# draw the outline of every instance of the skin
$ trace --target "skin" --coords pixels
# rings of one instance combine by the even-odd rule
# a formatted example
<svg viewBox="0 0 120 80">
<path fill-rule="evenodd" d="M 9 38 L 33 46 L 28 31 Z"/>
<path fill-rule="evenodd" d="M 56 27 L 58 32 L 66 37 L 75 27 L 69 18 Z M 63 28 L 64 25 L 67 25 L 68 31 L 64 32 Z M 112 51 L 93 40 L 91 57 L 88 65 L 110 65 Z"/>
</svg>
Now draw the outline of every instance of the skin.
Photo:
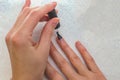
<svg viewBox="0 0 120 80">
<path fill-rule="evenodd" d="M 60 53 L 55 47 L 51 42 L 51 44 L 50 55 L 53 60 L 64 75 L 67 79 L 68 80 L 106 80 L 106 78 L 105 77 L 96 64 L 94 60 L 87 50 L 80 42 L 81 41 L 77 41 L 75 45 L 77 49 L 81 55 L 83 59 L 86 64 L 86 65 L 82 63 L 82 62 L 78 56 L 76 54 L 70 47 L 63 38 L 59 40 L 57 37 L 57 42 L 61 49 L 65 54 L 69 60 L 69 61 L 71 64 L 71 65 L 66 61 Z M 46 74 L 49 79 L 50 80 L 64 80 L 63 76 L 52 67 L 52 64 L 51 66 L 48 62 L 46 70 Z"/>
<path fill-rule="evenodd" d="M 10 31 L 8 33 L 6 37 L 6 41 L 10 56 L 12 69 L 12 80 L 42 80 L 46 66 L 49 53 L 50 47 L 51 39 L 54 29 L 58 23 L 59 21 L 59 19 L 58 18 L 54 18 L 48 21 L 49 18 L 48 17 L 47 13 L 53 10 L 56 6 L 57 5 L 56 2 L 50 3 L 43 6 L 39 7 L 30 8 L 30 0 L 26 0 L 26 2 L 16 21 L 14 25 Z M 39 42 L 34 42 L 32 38 L 32 34 L 34 29 L 39 22 L 41 22 L 42 21 L 47 21 L 46 25 L 44 27 L 40 37 Z"/>
<path fill-rule="evenodd" d="M 10 57 L 12 69 L 12 80 L 42 80 L 45 72 L 49 80 L 64 80 L 63 76 L 62 76 L 47 62 L 48 58 L 49 54 L 50 54 L 52 58 L 57 65 L 58 67 L 65 76 L 66 76 L 67 80 L 106 80 L 106 79 L 96 64 L 94 60 L 90 55 L 83 45 L 79 42 L 76 42 L 76 47 L 85 61 L 86 65 L 84 65 L 80 59 L 75 53 L 69 46 L 62 37 L 61 41 L 57 39 L 57 41 L 63 51 L 70 61 L 72 65 L 72 66 L 62 57 L 55 47 L 51 42 L 51 38 L 55 28 L 59 22 L 59 20 L 58 18 L 54 18 L 50 20 L 47 14 L 47 13 L 51 11 L 55 8 L 57 4 L 55 2 L 39 7 L 30 8 L 30 0 L 26 0 L 26 2 L 21 11 L 14 25 L 10 31 L 8 33 L 6 37 L 6 42 L 8 49 Z M 47 22 L 44 27 L 41 34 L 39 41 L 40 42 L 34 42 L 32 38 L 32 34 L 34 29 L 39 22 L 43 22 L 41 21 L 45 21 Z"/>
<path fill-rule="evenodd" d="M 87 50 L 80 42 L 81 41 L 77 41 L 75 45 L 77 49 L 81 55 L 86 64 L 86 65 L 82 63 L 82 62 L 78 56 L 76 54 L 70 47 L 66 42 L 64 39 L 65 38 L 60 39 L 59 41 L 58 37 L 56 40 L 61 49 L 65 54 L 71 64 L 71 65 L 66 61 L 60 53 L 51 42 L 50 55 L 51 57 L 61 71 L 67 79 L 68 80 L 106 80 L 106 78 L 105 77 L 96 64 L 94 60 Z M 46 74 L 49 79 L 50 80 L 64 80 L 63 76 L 52 67 L 53 66 L 48 63 L 47 66 L 46 70 Z"/>
</svg>

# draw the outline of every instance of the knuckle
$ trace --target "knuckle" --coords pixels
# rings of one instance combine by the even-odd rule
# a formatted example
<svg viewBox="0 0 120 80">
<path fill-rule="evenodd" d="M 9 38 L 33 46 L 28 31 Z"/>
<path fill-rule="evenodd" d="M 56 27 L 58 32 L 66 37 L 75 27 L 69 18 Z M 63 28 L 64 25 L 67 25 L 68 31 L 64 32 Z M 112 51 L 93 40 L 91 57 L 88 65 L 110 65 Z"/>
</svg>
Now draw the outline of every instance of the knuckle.
<svg viewBox="0 0 120 80">
<path fill-rule="evenodd" d="M 25 7 L 23 11 L 26 12 L 31 11 L 31 8 L 29 7 Z"/>
<path fill-rule="evenodd" d="M 57 54 L 58 54 L 58 51 L 54 48 L 52 48 L 52 52 L 50 53 Z"/>
<path fill-rule="evenodd" d="M 57 73 L 53 74 L 53 80 L 63 80 L 63 78 L 56 72 Z"/>
<path fill-rule="evenodd" d="M 39 15 L 39 11 L 37 10 L 33 10 L 35 9 L 31 10 L 31 12 L 30 16 L 34 17 Z"/>
<path fill-rule="evenodd" d="M 60 66 L 63 70 L 65 68 L 67 64 L 66 60 L 62 59 L 64 60 L 61 60 Z"/>
<path fill-rule="evenodd" d="M 93 57 L 89 56 L 88 55 L 88 59 L 90 62 L 94 62 L 94 61 Z"/>
<path fill-rule="evenodd" d="M 57 73 L 54 69 L 53 71 L 51 71 L 50 75 L 53 77 L 57 75 Z"/>
<path fill-rule="evenodd" d="M 51 35 L 53 33 L 51 27 L 49 26 L 45 28 L 45 32 L 48 36 L 49 33 Z"/>
<path fill-rule="evenodd" d="M 57 78 L 58 74 L 57 71 L 53 71 L 53 76 L 56 76 Z"/>
<path fill-rule="evenodd" d="M 91 80 L 95 80 L 99 79 L 101 80 L 105 80 L 107 79 L 103 76 L 105 75 L 98 74 L 94 74 L 91 76 Z"/>
<path fill-rule="evenodd" d="M 53 75 L 57 75 L 58 74 L 57 71 L 53 71 Z"/>
<path fill-rule="evenodd" d="M 83 80 L 83 79 L 81 79 L 82 78 L 78 76 L 80 75 L 76 74 L 73 74 L 75 75 L 71 77 L 73 78 L 69 78 L 68 80 L 80 80 L 80 79 Z"/>
<path fill-rule="evenodd" d="M 94 80 L 98 79 L 96 78 L 98 77 L 94 74 L 92 73 L 88 75 L 89 79 Z"/>
<path fill-rule="evenodd" d="M 11 37 L 11 41 L 13 45 L 17 45 L 18 46 L 24 44 L 24 41 L 23 43 L 24 39 L 23 41 L 18 34 L 16 34 Z"/>
<path fill-rule="evenodd" d="M 17 35 L 13 35 L 15 36 L 12 36 L 11 41 L 13 44 L 18 44 L 18 40 L 19 40 Z"/>
<path fill-rule="evenodd" d="M 74 63 L 75 63 L 80 60 L 78 56 L 74 55 L 76 56 L 71 57 L 71 62 Z"/>
<path fill-rule="evenodd" d="M 5 41 L 8 42 L 10 41 L 10 34 L 8 33 L 5 37 Z"/>
<path fill-rule="evenodd" d="M 9 32 L 5 37 L 6 44 L 7 43 L 12 43 L 14 45 L 21 45 L 25 43 L 25 39 L 24 41 L 19 34 L 20 33 L 12 34 Z"/>
<path fill-rule="evenodd" d="M 87 52 L 87 49 L 83 47 L 82 46 L 81 50 L 83 53 Z"/>
<path fill-rule="evenodd" d="M 31 11 L 30 7 L 25 7 L 21 12 L 20 14 L 22 15 L 30 12 Z"/>
<path fill-rule="evenodd" d="M 49 24 L 47 25 L 46 23 L 46 26 L 44 28 L 44 32 L 46 37 L 48 37 L 52 35 L 53 34 L 53 30 L 54 30 L 52 26 Z"/>
</svg>

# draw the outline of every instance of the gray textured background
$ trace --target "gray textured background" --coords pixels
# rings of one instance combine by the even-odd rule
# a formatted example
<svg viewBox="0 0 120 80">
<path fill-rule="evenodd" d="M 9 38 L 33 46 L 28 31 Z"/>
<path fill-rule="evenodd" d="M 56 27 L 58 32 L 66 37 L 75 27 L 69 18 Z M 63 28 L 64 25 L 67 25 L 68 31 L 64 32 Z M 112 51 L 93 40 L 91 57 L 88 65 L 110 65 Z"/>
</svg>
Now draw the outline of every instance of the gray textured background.
<svg viewBox="0 0 120 80">
<path fill-rule="evenodd" d="M 120 78 L 120 68 L 119 70 L 120 64 L 120 21 L 120 0 L 33 0 L 35 1 L 32 0 L 32 6 L 34 6 L 46 3 L 50 1 L 57 1 L 58 3 L 57 10 L 58 8 L 59 12 L 58 14 L 61 20 L 61 25 L 60 32 L 65 39 L 67 40 L 70 45 L 76 52 L 76 54 L 78 54 L 77 51 L 74 46 L 75 41 L 80 40 L 86 47 L 94 58 L 101 69 L 107 78 L 109 80 L 119 80 Z M 10 29 L 15 21 L 18 14 L 24 2 L 24 0 L 0 0 L 0 80 L 9 80 L 11 76 L 11 70 L 8 52 L 6 46 L 4 39 L 4 38 L 6 34 Z M 44 24 L 39 24 L 34 31 L 34 35 L 33 36 L 34 40 L 38 40 L 39 35 L 39 31 L 42 29 L 42 25 Z M 58 49 L 60 50 L 55 41 L 55 35 L 53 35 L 53 41 Z M 54 65 L 54 64 L 50 58 L 49 59 L 50 63 Z M 58 68 L 56 67 L 55 67 L 56 69 Z"/>
</svg>

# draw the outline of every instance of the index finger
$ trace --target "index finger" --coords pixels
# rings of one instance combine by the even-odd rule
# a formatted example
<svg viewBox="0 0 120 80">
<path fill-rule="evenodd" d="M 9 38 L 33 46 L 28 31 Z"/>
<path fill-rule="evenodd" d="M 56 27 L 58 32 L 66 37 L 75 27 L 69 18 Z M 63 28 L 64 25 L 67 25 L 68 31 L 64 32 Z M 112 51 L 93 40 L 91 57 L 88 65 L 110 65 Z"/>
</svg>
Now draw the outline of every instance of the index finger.
<svg viewBox="0 0 120 80">
<path fill-rule="evenodd" d="M 31 11 L 26 18 L 21 29 L 23 29 L 20 31 L 24 31 L 28 33 L 31 32 L 33 32 L 34 29 L 42 17 L 46 14 L 51 11 L 56 7 L 57 3 L 56 2 L 52 2 L 52 3 L 47 4 L 42 7 L 40 7 L 36 9 L 31 10 Z"/>
<path fill-rule="evenodd" d="M 26 8 L 26 7 L 30 7 L 31 1 L 32 0 L 26 0 L 24 5 L 22 9 L 22 10 Z"/>
</svg>

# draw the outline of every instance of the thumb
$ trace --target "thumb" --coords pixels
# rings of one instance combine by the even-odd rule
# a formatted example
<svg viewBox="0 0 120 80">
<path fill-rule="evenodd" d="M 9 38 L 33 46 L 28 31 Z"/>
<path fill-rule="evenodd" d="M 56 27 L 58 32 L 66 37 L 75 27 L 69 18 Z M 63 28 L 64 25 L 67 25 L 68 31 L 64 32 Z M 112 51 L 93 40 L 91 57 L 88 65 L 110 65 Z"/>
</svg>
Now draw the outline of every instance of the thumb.
<svg viewBox="0 0 120 80">
<path fill-rule="evenodd" d="M 54 30 L 55 30 L 55 28 L 59 22 L 59 19 L 58 18 L 54 18 L 49 21 L 48 22 L 45 26 L 41 34 L 39 45 L 40 46 L 42 46 L 44 48 L 49 47 L 51 42 L 51 38 Z"/>
</svg>

